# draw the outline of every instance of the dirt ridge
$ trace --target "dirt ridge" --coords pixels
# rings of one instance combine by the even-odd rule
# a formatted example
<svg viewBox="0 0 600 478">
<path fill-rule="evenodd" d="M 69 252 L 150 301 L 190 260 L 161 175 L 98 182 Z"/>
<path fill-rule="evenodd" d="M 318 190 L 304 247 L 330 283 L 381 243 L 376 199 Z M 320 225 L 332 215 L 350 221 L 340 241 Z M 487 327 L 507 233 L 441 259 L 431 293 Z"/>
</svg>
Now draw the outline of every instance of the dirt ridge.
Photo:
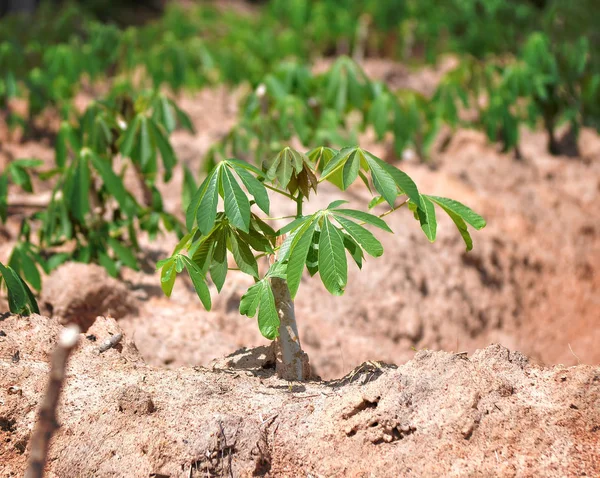
<svg viewBox="0 0 600 478">
<path fill-rule="evenodd" d="M 122 332 L 115 320 L 99 317 L 89 329 L 71 359 L 59 420 L 62 425 L 51 447 L 48 477 L 249 476 L 597 476 L 600 472 L 600 367 L 583 366 L 544 368 L 531 363 L 526 356 L 494 344 L 471 355 L 421 350 L 408 362 L 398 366 L 367 362 L 340 380 L 292 384 L 278 380 L 266 360 L 251 360 L 247 349 L 242 350 L 243 360 L 228 357 L 227 363 L 240 368 L 182 367 L 171 371 L 147 366 L 127 335 L 117 348 L 98 354 L 98 345 L 109 335 Z M 48 356 L 62 327 L 57 320 L 35 315 L 28 318 L 3 315 L 0 326 L 5 335 L 0 338 L 0 476 L 20 476 L 24 468 L 29 435 L 35 419 L 35 410 L 45 385 Z"/>
</svg>

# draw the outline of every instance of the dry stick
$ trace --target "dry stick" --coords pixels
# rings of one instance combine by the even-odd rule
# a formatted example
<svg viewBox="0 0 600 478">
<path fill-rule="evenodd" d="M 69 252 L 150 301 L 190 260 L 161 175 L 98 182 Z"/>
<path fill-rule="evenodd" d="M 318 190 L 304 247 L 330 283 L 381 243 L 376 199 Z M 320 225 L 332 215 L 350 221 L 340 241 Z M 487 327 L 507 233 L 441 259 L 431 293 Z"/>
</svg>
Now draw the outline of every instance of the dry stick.
<svg viewBox="0 0 600 478">
<path fill-rule="evenodd" d="M 56 412 L 60 394 L 66 374 L 66 367 L 69 355 L 76 345 L 79 338 L 79 328 L 75 325 L 71 325 L 62 331 L 56 348 L 51 359 L 50 377 L 45 396 L 43 398 L 39 410 L 38 421 L 32 435 L 28 467 L 25 474 L 25 478 L 43 478 L 44 468 L 51 438 L 54 433 L 59 427 L 56 416 Z"/>
</svg>

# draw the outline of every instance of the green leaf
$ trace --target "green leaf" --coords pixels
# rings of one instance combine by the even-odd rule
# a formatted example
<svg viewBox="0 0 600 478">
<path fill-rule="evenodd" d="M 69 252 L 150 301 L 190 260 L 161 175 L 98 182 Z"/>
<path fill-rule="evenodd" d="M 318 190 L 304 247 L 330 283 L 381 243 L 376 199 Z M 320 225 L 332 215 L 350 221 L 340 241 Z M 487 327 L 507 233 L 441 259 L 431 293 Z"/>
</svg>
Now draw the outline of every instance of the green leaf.
<svg viewBox="0 0 600 478">
<path fill-rule="evenodd" d="M 0 176 L 0 221 L 5 222 L 7 218 L 8 214 L 8 177 L 5 173 Z"/>
<path fill-rule="evenodd" d="M 197 265 L 204 274 L 208 271 L 211 263 L 212 249 L 215 244 L 215 239 L 212 235 L 203 239 L 201 243 L 197 246 L 193 252 L 192 258 L 193 262 Z"/>
<path fill-rule="evenodd" d="M 392 208 L 398 194 L 398 189 L 395 181 L 391 174 L 387 171 L 386 164 L 378 158 L 369 153 L 365 152 L 365 158 L 368 164 L 375 189 L 380 193 Z"/>
<path fill-rule="evenodd" d="M 231 164 L 236 173 L 242 181 L 250 194 L 254 197 L 256 204 L 265 214 L 269 215 L 270 203 L 269 197 L 265 186 L 260 181 L 245 169 L 239 166 L 235 163 Z"/>
<path fill-rule="evenodd" d="M 65 262 L 71 258 L 70 254 L 66 253 L 58 253 L 54 254 L 48 258 L 45 264 L 45 272 L 48 274 Z"/>
<path fill-rule="evenodd" d="M 140 121 L 139 150 L 139 158 L 143 171 L 149 173 L 153 172 L 153 166 L 151 162 L 154 155 L 154 150 L 151 143 L 149 131 L 148 126 L 148 119 L 143 116 Z"/>
<path fill-rule="evenodd" d="M 138 264 L 134 252 L 116 239 L 112 237 L 108 239 L 108 243 L 111 248 L 114 252 L 117 258 L 126 266 L 134 270 L 139 270 Z"/>
<path fill-rule="evenodd" d="M 343 233 L 344 246 L 351 256 L 359 268 L 362 269 L 362 266 L 364 257 L 362 248 L 359 245 L 349 234 Z"/>
<path fill-rule="evenodd" d="M 200 187 L 200 197 L 199 204 L 196 215 L 199 230 L 205 235 L 207 235 L 213 227 L 215 222 L 217 212 L 219 184 L 220 184 L 221 169 L 218 167 L 213 170 Z M 191 203 L 190 208 L 195 204 Z"/>
<path fill-rule="evenodd" d="M 231 224 L 245 232 L 249 232 L 250 214 L 250 205 L 247 196 L 241 188 L 228 168 L 223 168 L 223 186 L 225 213 Z"/>
<path fill-rule="evenodd" d="M 35 298 L 27 285 L 11 267 L 7 267 L 0 263 L 0 274 L 6 284 L 8 295 L 9 309 L 13 314 L 27 315 L 34 313 L 39 313 L 39 309 Z"/>
<path fill-rule="evenodd" d="M 437 228 L 437 224 L 434 205 L 426 196 L 421 196 L 421 203 L 423 207 L 417 209 L 417 213 L 419 220 L 421 224 L 421 227 L 428 239 L 432 242 L 435 240 L 436 236 Z"/>
<path fill-rule="evenodd" d="M 60 168 L 65 167 L 68 151 L 68 143 L 69 137 L 71 133 L 71 128 L 69 124 L 65 122 L 62 122 L 60 127 L 59 132 L 56 138 L 55 147 L 55 159 L 56 165 Z"/>
<path fill-rule="evenodd" d="M 383 254 L 383 246 L 369 230 L 351 221 L 340 216 L 334 216 L 338 222 L 353 239 L 370 255 L 377 258 Z"/>
<path fill-rule="evenodd" d="M 261 293 L 258 316 L 258 323 L 259 329 L 262 335 L 269 340 L 273 340 L 279 336 L 279 328 L 280 322 L 278 313 L 276 307 L 273 293 L 269 283 L 266 282 Z"/>
<path fill-rule="evenodd" d="M 232 233 L 230 236 L 230 243 L 233 256 L 236 263 L 241 271 L 258 279 L 258 265 L 255 258 L 248 245 L 239 235 Z"/>
<path fill-rule="evenodd" d="M 255 316 L 259 306 L 262 289 L 264 286 L 264 280 L 261 280 L 250 287 L 247 291 L 241 298 L 239 309 L 240 313 L 251 318 Z"/>
<path fill-rule="evenodd" d="M 321 176 L 321 180 L 326 179 L 334 174 L 338 170 L 343 167 L 348 160 L 356 155 L 357 148 L 353 147 L 348 147 L 341 150 L 333 157 L 328 161 L 322 172 Z"/>
<path fill-rule="evenodd" d="M 177 162 L 174 150 L 163 132 L 157 124 L 151 119 L 148 122 L 149 130 L 154 141 L 160 152 L 165 170 L 164 181 L 167 182 L 171 179 L 173 168 Z"/>
<path fill-rule="evenodd" d="M 116 263 L 103 251 L 98 251 L 98 261 L 101 266 L 105 268 L 109 275 L 116 278 L 118 275 L 119 269 Z"/>
<path fill-rule="evenodd" d="M 256 251 L 262 252 L 273 253 L 273 248 L 269 240 L 258 231 L 251 227 L 250 232 L 246 233 L 240 230 L 236 231 L 240 238 Z"/>
<path fill-rule="evenodd" d="M 219 230 L 216 242 L 213 251 L 213 260 L 210 267 L 210 275 L 218 291 L 220 292 L 225 282 L 228 270 L 227 253 L 227 235 L 224 230 Z"/>
<path fill-rule="evenodd" d="M 30 284 L 39 292 L 42 286 L 41 277 L 35 263 L 23 248 L 20 248 L 20 260 L 25 280 Z"/>
<path fill-rule="evenodd" d="M 114 197 L 123 211 L 129 216 L 132 216 L 135 212 L 134 203 L 127 192 L 123 183 L 120 177 L 116 175 L 112 169 L 110 162 L 94 153 L 90 155 L 92 164 L 104 182 L 106 188 Z"/>
<path fill-rule="evenodd" d="M 342 215 L 356 219 L 379 228 L 383 230 L 391 233 L 393 232 L 389 227 L 385 221 L 378 217 L 369 213 L 357 210 L 347 209 L 336 209 L 333 213 L 336 217 L 341 214 Z"/>
<path fill-rule="evenodd" d="M 427 195 L 426 197 L 446 210 L 450 210 L 476 229 L 479 230 L 485 227 L 486 223 L 485 219 L 476 213 L 468 207 L 457 201 L 447 198 Z"/>
<path fill-rule="evenodd" d="M 170 133 L 174 131 L 176 127 L 176 122 L 175 118 L 173 114 L 173 109 L 167 98 L 164 96 L 160 96 L 160 104 L 161 120 L 166 130 Z"/>
<path fill-rule="evenodd" d="M 359 156 L 355 154 L 344 164 L 342 172 L 342 190 L 345 190 L 357 179 L 359 171 L 360 165 L 360 161 Z"/>
<path fill-rule="evenodd" d="M 302 216 L 296 218 L 292 221 L 277 231 L 277 236 L 280 236 L 287 233 L 295 231 L 297 229 L 306 222 L 309 217 L 310 216 Z"/>
<path fill-rule="evenodd" d="M 182 205 L 186 212 L 194 197 L 194 193 L 198 188 L 193 174 L 189 168 L 185 163 L 183 166 L 184 171 L 184 175 L 182 193 Z"/>
<path fill-rule="evenodd" d="M 90 208 L 89 204 L 90 180 L 89 165 L 86 154 L 81 154 L 76 164 L 74 173 L 72 194 L 70 197 L 70 203 L 74 216 L 82 222 L 85 222 L 85 216 Z"/>
<path fill-rule="evenodd" d="M 315 230 L 312 237 L 310 247 L 307 255 L 306 262 L 306 266 L 309 273 L 312 278 L 318 271 L 318 251 L 319 245 L 320 231 Z"/>
<path fill-rule="evenodd" d="M 473 242 L 465 222 L 463 219 L 451 210 L 443 206 L 441 206 L 453 221 L 462 237 L 465 243 L 467 252 L 473 249 Z"/>
<path fill-rule="evenodd" d="M 8 170 L 10 173 L 14 183 L 22 188 L 25 192 L 33 192 L 33 188 L 32 186 L 31 179 L 26 169 L 20 166 L 16 162 L 12 162 L 8 164 Z"/>
<path fill-rule="evenodd" d="M 334 295 L 342 295 L 347 282 L 347 263 L 342 235 L 326 216 L 324 219 L 319 242 L 319 271 L 321 279 L 328 291 Z"/>
<path fill-rule="evenodd" d="M 382 166 L 384 170 L 386 170 L 394 180 L 396 184 L 401 190 L 405 194 L 419 207 L 421 207 L 420 202 L 420 194 L 416 185 L 412 179 L 407 174 L 391 165 L 381 160 L 378 160 Z"/>
<path fill-rule="evenodd" d="M 381 195 L 375 197 L 369 202 L 368 207 L 368 209 L 372 209 L 377 206 L 386 201 L 385 200 Z"/>
<path fill-rule="evenodd" d="M 240 313 L 249 317 L 254 317 L 258 310 L 258 323 L 259 329 L 264 337 L 270 340 L 274 340 L 278 336 L 280 323 L 271 286 L 267 280 L 264 279 L 251 286 L 241 299 L 240 306 Z"/>
<path fill-rule="evenodd" d="M 291 242 L 289 250 L 289 257 L 287 269 L 287 279 L 288 285 L 292 299 L 296 296 L 299 286 L 314 232 L 317 222 L 312 216 L 308 220 L 298 231 Z"/>
<path fill-rule="evenodd" d="M 305 161 L 308 165 L 308 158 L 303 154 L 290 147 L 285 147 L 267 166 L 266 177 L 272 181 L 276 178 L 283 188 L 287 188 L 294 173 L 298 176 L 304 167 Z"/>
<path fill-rule="evenodd" d="M 188 130 L 189 132 L 194 133 L 195 129 L 188 115 L 181 109 L 178 106 L 173 100 L 169 100 L 170 105 L 172 106 L 175 111 L 177 118 L 178 122 L 182 125 L 183 128 Z"/>
<path fill-rule="evenodd" d="M 135 141 L 140 124 L 140 116 L 138 115 L 131 121 L 126 130 L 124 134 L 120 140 L 120 151 L 122 155 L 126 157 L 130 157 L 135 145 Z"/>
<path fill-rule="evenodd" d="M 197 294 L 206 310 L 210 311 L 212 306 L 210 292 L 205 279 L 205 274 L 200 267 L 186 256 L 181 256 L 182 260 L 195 288 Z"/>
<path fill-rule="evenodd" d="M 328 210 L 332 210 L 337 208 L 342 205 L 348 203 L 348 201 L 344 200 L 335 200 L 328 205 L 326 209 Z"/>
<path fill-rule="evenodd" d="M 170 297 L 175 282 L 176 276 L 176 263 L 174 258 L 170 258 L 163 266 L 161 272 L 161 287 L 166 296 Z"/>
</svg>

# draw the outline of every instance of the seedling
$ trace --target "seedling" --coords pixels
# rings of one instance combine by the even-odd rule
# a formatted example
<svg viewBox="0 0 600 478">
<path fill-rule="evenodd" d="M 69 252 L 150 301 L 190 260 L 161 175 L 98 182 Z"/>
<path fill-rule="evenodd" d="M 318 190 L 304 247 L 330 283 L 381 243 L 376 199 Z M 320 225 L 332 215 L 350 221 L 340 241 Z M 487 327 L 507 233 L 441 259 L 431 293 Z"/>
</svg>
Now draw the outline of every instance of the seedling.
<svg viewBox="0 0 600 478">
<path fill-rule="evenodd" d="M 220 293 L 231 268 L 252 276 L 255 282 L 241 298 L 240 313 L 257 319 L 259 329 L 263 336 L 271 340 L 277 339 L 278 349 L 277 371 L 280 377 L 289 380 L 306 380 L 310 374 L 307 357 L 302 350 L 294 313 L 294 302 L 305 268 L 312 277 L 318 274 L 325 288 L 333 295 L 343 295 L 347 282 L 348 256 L 361 268 L 366 254 L 376 258 L 383 254 L 382 243 L 364 226 L 372 226 L 389 233 L 393 232 L 382 218 L 403 207 L 409 209 L 430 241 L 435 241 L 437 229 L 435 205 L 450 215 L 469 251 L 473 245 L 467 224 L 477 229 L 485 227 L 485 221 L 465 205 L 451 199 L 422 194 L 408 175 L 361 148 L 351 147 L 338 150 L 322 147 L 311 150 L 307 155 L 287 146 L 261 168 L 233 158 L 218 162 L 195 193 L 186 211 L 187 233 L 175 248 L 172 255 L 156 265 L 161 269 L 161 286 L 166 295 L 170 297 L 177 274 L 187 271 L 202 303 L 208 311 L 211 307 L 209 279 Z M 364 211 L 347 208 L 345 199 L 336 200 L 327 207 L 312 214 L 304 215 L 304 205 L 326 180 L 344 191 L 359 178 L 369 190 L 376 194 L 370 206 L 386 202 L 390 209 L 379 216 Z M 295 205 L 296 212 L 283 227 L 274 230 L 269 224 L 270 199 L 268 190 Z M 263 273 L 258 261 L 266 262 L 269 257 L 269 268 Z M 230 256 L 237 267 L 230 267 Z"/>
</svg>

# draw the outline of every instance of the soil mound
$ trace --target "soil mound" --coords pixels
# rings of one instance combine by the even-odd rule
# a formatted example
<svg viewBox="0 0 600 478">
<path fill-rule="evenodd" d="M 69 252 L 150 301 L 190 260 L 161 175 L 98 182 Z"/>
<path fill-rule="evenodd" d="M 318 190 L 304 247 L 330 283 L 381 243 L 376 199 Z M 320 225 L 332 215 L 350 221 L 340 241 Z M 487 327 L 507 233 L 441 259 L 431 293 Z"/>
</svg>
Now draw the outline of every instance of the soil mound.
<svg viewBox="0 0 600 478">
<path fill-rule="evenodd" d="M 600 472 L 600 368 L 587 366 L 542 368 L 533 364 L 523 355 L 495 344 L 470 355 L 420 350 L 411 361 L 398 367 L 377 362 L 365 363 L 340 380 L 290 384 L 277 379 L 270 368 L 227 369 L 183 368 L 163 371 L 146 366 L 126 336 L 121 347 L 98 353 L 98 343 L 83 336 L 71 359 L 59 415 L 61 426 L 51 445 L 48 476 L 142 477 L 269 476 L 569 476 L 597 476 Z M 38 316 L 24 318 L 6 315 L 0 323 L 3 334 L 0 338 L 0 476 L 20 476 L 24 471 L 29 436 L 35 420 L 35 411 L 47 380 L 48 354 L 61 327 L 57 320 Z M 90 330 L 100 340 L 110 333 L 120 333 L 114 320 L 99 318 Z"/>
</svg>

